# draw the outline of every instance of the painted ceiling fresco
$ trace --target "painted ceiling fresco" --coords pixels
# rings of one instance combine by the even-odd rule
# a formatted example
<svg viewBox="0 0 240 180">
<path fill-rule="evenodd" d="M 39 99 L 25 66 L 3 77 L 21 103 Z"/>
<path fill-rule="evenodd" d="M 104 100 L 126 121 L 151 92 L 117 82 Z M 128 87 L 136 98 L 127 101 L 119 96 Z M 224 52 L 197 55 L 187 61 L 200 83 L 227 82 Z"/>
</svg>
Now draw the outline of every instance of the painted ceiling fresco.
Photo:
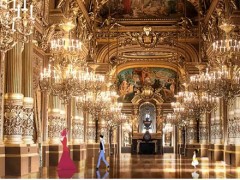
<svg viewBox="0 0 240 180">
<path fill-rule="evenodd" d="M 109 16 L 109 9 L 110 11 L 110 16 L 116 18 L 134 18 L 139 19 L 139 18 L 143 19 L 148 18 L 165 18 L 167 17 L 172 18 L 182 16 L 184 12 L 184 0 L 109 0 L 109 3 L 106 3 L 104 7 L 101 9 L 100 14 L 103 18 L 105 18 Z M 193 5 L 189 2 L 187 2 L 187 10 L 191 10 L 193 11 L 188 14 L 195 15 L 196 15 L 196 11 Z"/>
<path fill-rule="evenodd" d="M 131 102 L 131 101 L 137 92 L 141 92 L 142 87 L 147 84 L 151 86 L 154 90 L 154 91 L 158 90 L 162 96 L 162 97 L 166 103 L 174 99 L 174 95 L 176 91 L 177 73 L 174 71 L 170 69 L 154 67 L 144 68 L 140 67 L 142 68 L 132 68 L 126 69 L 122 71 L 117 75 L 117 79 L 116 84 L 118 88 L 119 100 L 121 102 Z"/>
</svg>

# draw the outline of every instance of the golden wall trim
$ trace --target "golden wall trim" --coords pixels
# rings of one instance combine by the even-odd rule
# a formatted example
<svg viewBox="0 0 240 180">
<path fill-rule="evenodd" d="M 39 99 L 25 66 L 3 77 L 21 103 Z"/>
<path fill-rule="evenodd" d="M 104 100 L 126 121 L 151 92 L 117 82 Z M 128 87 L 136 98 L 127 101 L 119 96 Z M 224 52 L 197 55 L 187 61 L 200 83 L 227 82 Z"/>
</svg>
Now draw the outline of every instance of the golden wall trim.
<svg viewBox="0 0 240 180">
<path fill-rule="evenodd" d="M 116 56 L 117 52 L 119 54 L 126 52 L 132 52 L 130 51 L 137 52 L 142 52 L 146 51 L 146 49 L 141 47 L 138 45 L 132 45 L 130 44 L 124 47 L 118 47 L 118 44 L 115 42 L 108 45 L 109 44 L 107 44 L 100 48 L 97 54 L 98 60 L 96 60 L 100 63 L 108 62 L 108 56 L 109 54 L 109 59 L 111 59 L 111 57 Z M 191 62 L 198 62 L 198 58 L 199 59 L 197 50 L 190 44 L 184 43 L 178 43 L 176 47 L 167 45 L 159 45 L 151 50 L 151 51 L 160 52 L 168 52 L 177 53 L 180 57 L 180 55 L 184 57 L 185 57 L 186 61 Z"/>
<path fill-rule="evenodd" d="M 34 100 L 32 97 L 24 97 L 23 100 L 24 105 L 25 103 L 32 104 L 33 104 Z"/>
<path fill-rule="evenodd" d="M 19 93 L 6 93 L 4 96 L 5 99 L 9 99 L 18 100 L 22 100 L 24 98 L 23 94 Z"/>
</svg>

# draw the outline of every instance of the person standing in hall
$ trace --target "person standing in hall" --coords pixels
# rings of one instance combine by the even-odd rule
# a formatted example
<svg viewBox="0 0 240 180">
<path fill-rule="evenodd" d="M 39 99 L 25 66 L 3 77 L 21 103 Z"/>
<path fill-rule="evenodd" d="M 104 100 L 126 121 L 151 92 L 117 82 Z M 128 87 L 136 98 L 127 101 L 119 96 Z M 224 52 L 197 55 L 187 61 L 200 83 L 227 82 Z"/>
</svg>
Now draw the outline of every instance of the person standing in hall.
<svg viewBox="0 0 240 180">
<path fill-rule="evenodd" d="M 101 160 L 103 160 L 108 169 L 108 171 L 110 167 L 108 163 L 105 159 L 105 149 L 104 144 L 103 135 L 100 135 L 100 145 L 99 156 L 97 165 L 96 170 L 98 170 L 101 162 Z"/>
<path fill-rule="evenodd" d="M 192 167 L 193 165 L 195 169 L 196 167 L 199 163 L 197 157 L 196 158 L 198 151 L 199 150 L 194 150 L 193 154 L 192 163 Z"/>
</svg>

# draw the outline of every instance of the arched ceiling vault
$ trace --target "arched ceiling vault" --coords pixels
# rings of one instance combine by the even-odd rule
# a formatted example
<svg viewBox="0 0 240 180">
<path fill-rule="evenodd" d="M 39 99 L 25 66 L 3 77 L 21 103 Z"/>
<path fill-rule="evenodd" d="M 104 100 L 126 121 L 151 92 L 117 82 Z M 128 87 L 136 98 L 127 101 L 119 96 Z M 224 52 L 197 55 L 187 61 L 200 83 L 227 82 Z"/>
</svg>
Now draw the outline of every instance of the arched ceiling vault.
<svg viewBox="0 0 240 180">
<path fill-rule="evenodd" d="M 183 43 L 179 43 L 175 46 L 164 45 L 160 45 L 155 48 L 149 49 L 143 48 L 138 45 L 131 45 L 124 47 L 118 47 L 116 43 L 112 43 L 104 46 L 98 51 L 97 58 L 98 63 L 106 63 L 108 64 L 111 59 L 116 57 L 117 53 L 119 55 L 130 52 L 147 52 L 151 51 L 151 52 L 159 54 L 163 53 L 163 56 L 146 56 L 142 57 L 138 56 L 132 58 L 122 57 L 124 62 L 117 64 L 112 64 L 112 68 L 109 74 L 113 78 L 121 71 L 125 69 L 137 67 L 161 67 L 171 69 L 178 73 L 180 80 L 184 80 L 186 73 L 184 69 L 183 70 L 182 62 L 171 61 L 171 57 L 164 57 L 165 55 L 168 56 L 172 54 L 177 54 L 178 57 L 182 56 L 186 62 L 198 62 L 198 53 L 194 47 L 190 44 Z"/>
<path fill-rule="evenodd" d="M 109 63 L 109 60 L 113 57 L 120 56 L 124 53 L 131 52 L 146 52 L 146 54 L 149 52 L 158 53 L 162 52 L 163 53 L 169 53 L 178 54 L 178 56 L 180 56 L 184 57 L 185 61 L 188 62 L 198 62 L 198 53 L 196 49 L 190 44 L 183 43 L 179 43 L 175 46 L 164 45 L 160 45 L 154 48 L 150 49 L 143 48 L 138 45 L 132 45 L 123 47 L 119 47 L 118 48 L 117 43 L 112 43 L 108 45 L 104 45 L 101 49 L 100 48 L 97 54 L 97 62 L 100 63 Z M 137 58 L 138 56 L 136 55 L 136 59 L 143 61 L 145 59 L 149 60 L 151 59 L 155 59 L 164 60 L 164 56 L 157 58 L 159 56 L 149 56 L 145 55 L 145 57 L 140 58 L 142 57 Z"/>
</svg>

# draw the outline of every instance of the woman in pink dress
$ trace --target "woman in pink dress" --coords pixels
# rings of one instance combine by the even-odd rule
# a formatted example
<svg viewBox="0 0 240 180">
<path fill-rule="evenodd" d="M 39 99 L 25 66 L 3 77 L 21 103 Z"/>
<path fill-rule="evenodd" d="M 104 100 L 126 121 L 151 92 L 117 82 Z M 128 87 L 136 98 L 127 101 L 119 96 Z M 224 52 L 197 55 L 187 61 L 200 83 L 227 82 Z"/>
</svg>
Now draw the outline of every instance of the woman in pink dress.
<svg viewBox="0 0 240 180">
<path fill-rule="evenodd" d="M 61 140 L 63 147 L 63 152 L 60 160 L 58 166 L 58 170 L 75 170 L 76 172 L 76 167 L 74 163 L 70 157 L 70 153 L 68 148 L 67 145 L 67 130 L 66 128 L 61 132 L 61 136 L 64 138 Z"/>
</svg>

